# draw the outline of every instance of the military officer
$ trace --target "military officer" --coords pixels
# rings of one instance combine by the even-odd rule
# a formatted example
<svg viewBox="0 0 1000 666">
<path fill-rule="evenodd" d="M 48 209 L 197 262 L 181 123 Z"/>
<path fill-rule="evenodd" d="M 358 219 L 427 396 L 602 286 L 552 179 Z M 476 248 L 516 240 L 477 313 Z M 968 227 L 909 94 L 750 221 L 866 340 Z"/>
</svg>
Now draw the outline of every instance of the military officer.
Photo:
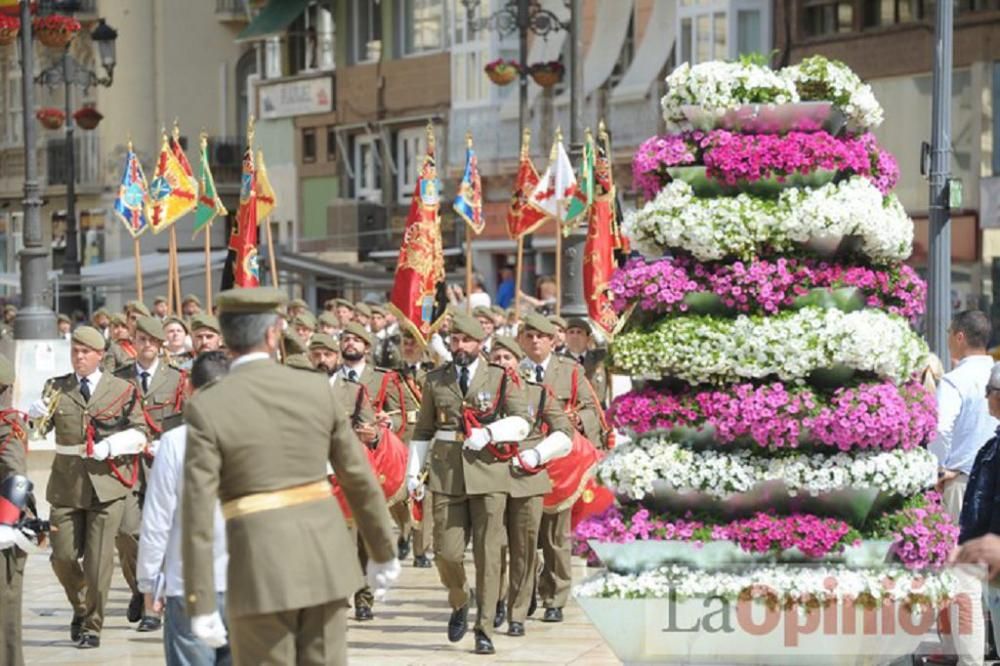
<svg viewBox="0 0 1000 666">
<path fill-rule="evenodd" d="M 155 631 L 161 627 L 160 617 L 143 615 L 143 594 L 139 591 L 136 575 L 139 535 L 141 524 L 141 499 L 145 492 L 146 465 L 152 460 L 159 437 L 162 433 L 181 424 L 183 404 L 189 392 L 187 373 L 170 365 L 164 347 L 166 340 L 165 328 L 156 317 L 140 317 L 136 323 L 135 345 L 137 352 L 136 360 L 115 371 L 113 376 L 132 383 L 138 393 L 143 414 L 153 442 L 149 456 L 143 459 L 144 466 L 140 481 L 126 497 L 123 519 L 115 540 L 124 577 L 132 592 L 132 598 L 126 613 L 129 622 L 139 622 L 137 630 L 141 632 Z"/>
<path fill-rule="evenodd" d="M 315 333 L 309 344 L 309 356 L 313 366 L 318 370 L 325 373 L 328 377 L 332 377 L 340 365 L 339 356 L 339 346 L 335 340 L 329 335 L 322 333 Z M 372 416 L 372 423 L 374 420 L 374 416 Z"/>
<path fill-rule="evenodd" d="M 339 319 L 332 312 L 324 311 L 317 318 L 317 331 L 335 338 L 339 335 L 340 329 Z"/>
<path fill-rule="evenodd" d="M 301 311 L 291 322 L 291 328 L 303 343 L 307 346 L 316 328 L 316 320 L 313 314 L 307 311 Z"/>
<path fill-rule="evenodd" d="M 400 364 L 400 335 L 392 331 L 387 320 L 385 308 L 378 305 L 370 306 L 371 316 L 369 325 L 374 341 L 373 359 L 376 365 L 384 368 L 397 369 Z"/>
<path fill-rule="evenodd" d="M 166 320 L 169 316 L 169 308 L 166 296 L 159 295 L 155 298 L 153 304 L 152 314 L 162 322 Z"/>
<path fill-rule="evenodd" d="M 136 353 L 126 315 L 116 313 L 109 318 L 110 340 L 107 347 L 107 351 L 102 360 L 102 370 L 109 373 L 135 360 Z"/>
<path fill-rule="evenodd" d="M 408 425 L 403 440 L 408 443 L 412 438 L 413 428 L 416 423 L 422 399 L 423 384 L 427 374 L 435 366 L 427 359 L 428 354 L 419 344 L 413 334 L 405 329 L 400 336 L 400 353 L 399 374 L 405 390 L 405 411 Z M 411 498 L 411 528 L 414 559 L 414 567 L 419 568 L 431 568 L 431 561 L 427 556 L 432 542 L 433 522 L 431 491 L 425 488 L 419 510 L 414 511 L 413 506 L 417 501 Z M 415 513 L 420 513 L 420 521 L 414 519 Z"/>
<path fill-rule="evenodd" d="M 480 324 L 486 333 L 486 337 L 483 341 L 482 346 L 482 352 L 485 358 L 489 358 L 491 353 L 495 330 L 495 322 L 492 310 L 486 306 L 477 306 L 472 311 L 473 316 Z"/>
<path fill-rule="evenodd" d="M 366 303 L 360 302 L 355 304 L 353 321 L 357 322 L 366 329 L 370 331 L 370 321 L 372 312 L 370 306 Z"/>
<path fill-rule="evenodd" d="M 293 320 L 301 314 L 310 311 L 310 309 L 306 301 L 300 298 L 297 298 L 290 301 L 287 307 L 287 312 L 289 320 Z"/>
<path fill-rule="evenodd" d="M 163 351 L 168 355 L 170 364 L 178 368 L 189 372 L 193 363 L 194 355 L 187 346 L 187 341 L 189 333 L 188 326 L 182 319 L 175 317 L 168 317 L 162 324 L 166 339 L 163 346 Z"/>
<path fill-rule="evenodd" d="M 195 294 L 188 294 L 183 300 L 181 306 L 182 315 L 186 320 L 190 320 L 195 315 L 201 313 L 202 309 L 202 305 L 200 300 Z"/>
<path fill-rule="evenodd" d="M 52 566 L 74 611 L 70 634 L 80 648 L 99 648 L 105 608 L 112 575 L 115 538 L 122 520 L 127 498 L 138 480 L 139 469 L 138 456 L 146 447 L 147 433 L 139 397 L 133 385 L 100 369 L 105 340 L 96 329 L 85 325 L 73 332 L 71 347 L 73 373 L 51 379 L 46 383 L 46 393 L 51 395 L 32 404 L 28 414 L 37 419 L 53 413 L 49 426 L 55 428 L 56 452 L 46 494 L 50 506 Z M 78 560 L 82 553 L 82 567 Z"/>
<path fill-rule="evenodd" d="M 510 563 L 509 586 L 507 604 L 509 620 L 508 635 L 518 637 L 523 636 L 537 569 L 537 544 L 543 512 L 543 498 L 551 489 L 551 483 L 543 464 L 568 454 L 572 446 L 572 426 L 558 401 L 553 398 L 544 385 L 534 382 L 529 373 L 524 373 L 523 380 L 529 415 L 533 417 L 531 434 L 519 447 L 519 454 L 511 460 L 511 484 L 507 506 L 506 527 Z M 524 357 L 524 352 L 513 338 L 497 335 L 491 361 L 511 372 L 517 372 L 519 363 Z"/>
<path fill-rule="evenodd" d="M 104 308 L 100 308 L 94 312 L 91 318 L 91 325 L 100 332 L 107 339 L 111 339 L 110 323 L 111 325 L 111 314 Z"/>
<path fill-rule="evenodd" d="M 564 354 L 566 351 L 566 336 L 567 320 L 559 315 L 550 315 L 548 319 L 555 326 L 556 330 L 554 348 L 554 352 L 558 354 Z"/>
<path fill-rule="evenodd" d="M 429 460 L 428 486 L 433 492 L 435 563 L 453 610 L 448 627 L 449 640 L 456 643 L 466 634 L 470 592 L 464 568 L 464 549 L 471 533 L 476 574 L 476 600 L 475 653 L 492 655 L 495 651 L 491 638 L 498 595 L 504 514 L 510 486 L 509 461 L 500 456 L 505 442 L 522 442 L 531 431 L 523 391 L 502 368 L 488 364 L 481 354 L 481 341 L 487 336 L 479 322 L 464 313 L 454 313 L 450 341 L 453 360 L 426 375 L 420 412 L 410 445 L 407 485 L 414 496 L 421 497 L 423 464 Z"/>
<path fill-rule="evenodd" d="M 526 354 L 521 366 L 535 381 L 547 385 L 565 411 L 573 426 L 596 446 L 600 446 L 603 437 L 600 407 L 595 403 L 593 390 L 588 385 L 581 365 L 567 357 L 554 353 L 558 329 L 548 318 L 536 313 L 532 313 L 524 317 L 519 343 Z M 571 505 L 553 513 L 545 512 L 541 521 L 540 542 L 543 553 L 543 567 L 539 581 L 538 590 L 546 610 L 542 621 L 562 622 L 562 609 L 567 601 L 572 580 L 571 563 Z"/>
<path fill-rule="evenodd" d="M 333 307 L 333 311 L 337 317 L 340 323 L 340 328 L 343 329 L 347 323 L 353 320 L 354 316 L 354 304 L 350 301 L 344 298 L 337 298 L 332 301 Z"/>
<path fill-rule="evenodd" d="M 286 329 L 283 333 L 281 340 L 281 349 L 282 363 L 289 367 L 298 369 L 313 370 L 315 369 L 310 359 L 306 343 L 291 329 Z"/>
<path fill-rule="evenodd" d="M 192 317 L 190 325 L 194 355 L 197 355 L 209 351 L 214 351 L 221 348 L 222 338 L 218 320 L 214 315 L 206 313 L 202 313 Z"/>
<path fill-rule="evenodd" d="M 367 572 L 369 584 L 381 595 L 398 576 L 400 568 L 394 556 L 390 522 L 382 491 L 361 448 L 325 377 L 291 370 L 271 361 L 278 349 L 282 327 L 277 310 L 286 297 L 276 288 L 233 289 L 219 295 L 220 321 L 226 346 L 235 357 L 229 375 L 192 398 L 184 410 L 189 429 L 183 488 L 182 547 L 186 602 L 193 633 L 214 648 L 226 643 L 226 628 L 216 607 L 213 567 L 214 506 L 218 497 L 226 520 L 229 558 L 227 608 L 234 662 L 239 666 L 267 663 L 346 664 L 345 629 L 347 598 L 362 585 L 361 571 L 353 561 L 354 546 L 325 474 L 326 462 L 331 465 L 372 556 Z"/>
<path fill-rule="evenodd" d="M 21 630 L 23 577 L 27 554 L 17 544 L 25 537 L 17 527 L 24 509 L 18 500 L 27 500 L 26 496 L 8 497 L 7 489 L 18 496 L 23 488 L 16 488 L 23 483 L 14 476 L 27 477 L 27 433 L 28 425 L 22 413 L 12 409 L 5 409 L 0 412 L 0 663 L 12 666 L 23 666 Z M 13 385 L 15 377 L 13 365 L 4 357 L 0 355 L 0 394 L 5 400 L 9 400 L 9 388 Z"/>
<path fill-rule="evenodd" d="M 609 393 L 611 384 L 607 363 L 607 350 L 603 348 L 594 348 L 591 324 L 586 318 L 575 317 L 567 320 L 566 337 L 566 355 L 580 363 L 584 367 L 585 375 L 594 389 L 602 408 L 606 408 L 610 399 Z"/>
</svg>

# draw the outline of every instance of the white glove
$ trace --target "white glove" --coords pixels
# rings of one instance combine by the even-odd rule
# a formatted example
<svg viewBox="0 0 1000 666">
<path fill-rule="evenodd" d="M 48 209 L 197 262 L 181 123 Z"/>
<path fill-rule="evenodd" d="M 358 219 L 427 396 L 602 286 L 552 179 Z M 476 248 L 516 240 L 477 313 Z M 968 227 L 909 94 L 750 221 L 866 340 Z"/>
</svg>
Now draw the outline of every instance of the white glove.
<svg viewBox="0 0 1000 666">
<path fill-rule="evenodd" d="M 151 455 L 155 457 L 159 447 L 160 443 L 160 439 L 153 439 L 149 444 L 147 448 L 147 452 Z"/>
<path fill-rule="evenodd" d="M 227 642 L 227 631 L 218 610 L 209 615 L 199 615 L 191 617 L 191 630 L 193 634 L 209 647 L 215 649 L 223 647 Z"/>
<path fill-rule="evenodd" d="M 407 476 L 407 486 L 408 494 L 414 499 L 418 501 L 423 500 L 425 491 L 424 484 L 419 476 Z"/>
<path fill-rule="evenodd" d="M 18 530 L 10 525 L 0 525 L 0 551 L 6 550 L 14 546 L 17 541 Z"/>
<path fill-rule="evenodd" d="M 33 419 L 37 419 L 45 416 L 48 414 L 50 407 L 49 401 L 41 398 L 32 402 L 28 410 L 28 416 Z"/>
<path fill-rule="evenodd" d="M 111 446 L 108 439 L 102 439 L 94 444 L 91 458 L 97 461 L 104 461 L 111 455 Z"/>
<path fill-rule="evenodd" d="M 522 460 L 528 466 L 533 469 L 538 467 L 541 463 L 541 456 L 537 450 L 533 448 L 523 451 L 521 451 L 518 456 L 514 456 L 511 460 L 512 466 L 517 469 L 524 469 L 524 465 L 522 465 Z"/>
<path fill-rule="evenodd" d="M 463 447 L 473 451 L 480 451 L 486 447 L 492 439 L 490 432 L 487 428 L 472 428 L 469 435 L 464 441 Z"/>
<path fill-rule="evenodd" d="M 378 563 L 371 561 L 368 563 L 366 575 L 368 586 L 373 590 L 373 594 L 376 601 L 381 601 L 385 598 L 389 588 L 399 577 L 401 572 L 401 567 L 398 559 L 394 558 L 388 562 Z"/>
<path fill-rule="evenodd" d="M 140 431 L 133 428 L 112 435 L 96 443 L 94 447 L 93 459 L 101 461 L 113 456 L 130 455 L 141 453 L 146 445 L 146 436 Z"/>
</svg>

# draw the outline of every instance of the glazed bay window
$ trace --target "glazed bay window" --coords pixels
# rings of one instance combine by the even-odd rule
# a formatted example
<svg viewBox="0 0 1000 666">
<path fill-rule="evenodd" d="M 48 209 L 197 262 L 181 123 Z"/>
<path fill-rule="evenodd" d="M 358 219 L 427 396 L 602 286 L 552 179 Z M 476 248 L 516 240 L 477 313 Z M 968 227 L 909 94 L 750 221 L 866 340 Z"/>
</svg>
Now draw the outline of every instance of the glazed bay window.
<svg viewBox="0 0 1000 666">
<path fill-rule="evenodd" d="M 373 135 L 358 135 L 354 141 L 353 169 L 354 171 L 355 199 L 377 202 L 381 202 L 382 196 L 381 173 L 381 160 L 378 152 L 380 148 L 378 138 Z"/>
<path fill-rule="evenodd" d="M 863 21 L 866 28 L 885 26 L 924 20 L 933 20 L 933 5 L 931 0 L 868 0 L 863 3 L 864 11 Z"/>
<path fill-rule="evenodd" d="M 349 8 L 350 12 L 351 44 L 351 59 L 353 63 L 365 63 L 379 60 L 381 52 L 382 26 L 381 17 L 381 3 L 376 0 L 350 0 Z"/>
<path fill-rule="evenodd" d="M 694 64 L 715 60 L 733 60 L 742 55 L 757 53 L 767 53 L 771 44 L 771 14 L 770 3 L 765 0 L 681 0 L 678 9 L 678 29 L 679 61 Z"/>
<path fill-rule="evenodd" d="M 404 56 L 439 51 L 445 49 L 445 0 L 399 0 L 400 11 L 399 28 L 399 33 L 401 52 Z"/>
<path fill-rule="evenodd" d="M 415 187 L 420 166 L 426 150 L 426 130 L 422 126 L 400 130 L 397 134 L 396 147 L 397 183 L 398 203 L 407 204 L 411 201 Z"/>
<path fill-rule="evenodd" d="M 803 22 L 802 29 L 805 37 L 818 37 L 850 32 L 854 29 L 854 9 L 852 1 L 836 0 L 806 0 L 803 5 L 802 17 Z"/>
</svg>

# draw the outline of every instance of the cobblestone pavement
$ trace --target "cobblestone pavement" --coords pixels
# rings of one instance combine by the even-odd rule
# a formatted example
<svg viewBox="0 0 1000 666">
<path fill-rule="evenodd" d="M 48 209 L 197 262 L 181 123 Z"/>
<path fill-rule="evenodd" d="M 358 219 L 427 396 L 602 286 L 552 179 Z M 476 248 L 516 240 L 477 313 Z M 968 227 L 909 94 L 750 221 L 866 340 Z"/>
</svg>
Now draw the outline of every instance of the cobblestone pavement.
<svg viewBox="0 0 1000 666">
<path fill-rule="evenodd" d="M 448 643 L 446 625 L 450 612 L 436 569 L 413 569 L 411 558 L 404 566 L 400 583 L 392 592 L 387 602 L 377 605 L 375 621 L 363 623 L 348 620 L 349 659 L 352 664 L 376 664 L 380 666 L 431 664 L 579 664 L 601 666 L 619 663 L 579 607 L 571 601 L 562 624 L 545 624 L 540 621 L 540 611 L 526 623 L 526 637 L 513 639 L 499 632 L 493 639 L 498 653 L 491 658 L 474 655 L 472 631 L 458 644 Z M 140 634 L 124 619 L 130 594 L 118 568 L 115 573 L 107 609 L 101 649 L 78 651 L 69 640 L 70 611 L 62 589 L 55 577 L 44 554 L 36 554 L 27 559 L 23 618 L 25 659 L 27 664 L 104 664 L 126 666 L 163 663 L 162 633 Z M 43 498 L 51 454 L 32 452 L 29 473 L 37 488 L 39 499 Z M 588 573 L 581 561 L 577 560 L 573 578 L 580 581 Z M 469 574 L 473 573 L 470 552 L 467 556 Z M 48 507 L 40 507 L 41 514 L 47 515 Z"/>
</svg>

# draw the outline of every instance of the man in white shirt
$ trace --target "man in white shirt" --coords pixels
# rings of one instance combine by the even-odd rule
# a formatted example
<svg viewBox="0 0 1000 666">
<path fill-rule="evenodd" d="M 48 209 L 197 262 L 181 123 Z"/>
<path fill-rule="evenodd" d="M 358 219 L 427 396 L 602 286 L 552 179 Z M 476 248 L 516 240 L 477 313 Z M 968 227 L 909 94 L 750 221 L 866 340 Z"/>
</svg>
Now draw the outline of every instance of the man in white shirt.
<svg viewBox="0 0 1000 666">
<path fill-rule="evenodd" d="M 181 531 L 180 498 L 182 494 L 183 465 L 186 451 L 187 425 L 182 425 L 163 434 L 147 485 L 140 537 L 137 574 L 139 589 L 144 593 L 146 613 L 155 616 L 165 610 L 164 643 L 167 666 L 190 666 L 206 664 L 230 664 L 229 645 L 214 650 L 195 637 L 191 630 L 184 602 L 184 586 L 181 547 Z M 221 509 L 216 507 L 214 550 L 215 580 L 218 606 L 223 617 L 228 559 L 225 536 L 225 525 Z M 202 353 L 195 361 L 191 373 L 192 386 L 196 391 L 222 377 L 228 370 L 227 356 L 221 350 Z"/>
<path fill-rule="evenodd" d="M 955 367 L 943 376 L 937 387 L 938 421 L 937 435 L 928 447 L 939 461 L 939 478 L 937 489 L 942 495 L 943 506 L 957 526 L 970 471 L 979 450 L 991 437 L 1000 423 L 990 415 L 985 391 L 994 361 L 985 350 L 992 332 L 988 315 L 978 310 L 967 310 L 956 314 L 949 327 L 948 346 Z M 970 600 L 969 604 L 957 604 L 959 617 L 952 617 L 951 626 L 960 629 L 956 634 L 944 636 L 947 652 L 958 655 L 958 664 L 983 664 L 984 631 L 979 580 L 966 576 L 959 576 L 960 590 Z"/>
</svg>

